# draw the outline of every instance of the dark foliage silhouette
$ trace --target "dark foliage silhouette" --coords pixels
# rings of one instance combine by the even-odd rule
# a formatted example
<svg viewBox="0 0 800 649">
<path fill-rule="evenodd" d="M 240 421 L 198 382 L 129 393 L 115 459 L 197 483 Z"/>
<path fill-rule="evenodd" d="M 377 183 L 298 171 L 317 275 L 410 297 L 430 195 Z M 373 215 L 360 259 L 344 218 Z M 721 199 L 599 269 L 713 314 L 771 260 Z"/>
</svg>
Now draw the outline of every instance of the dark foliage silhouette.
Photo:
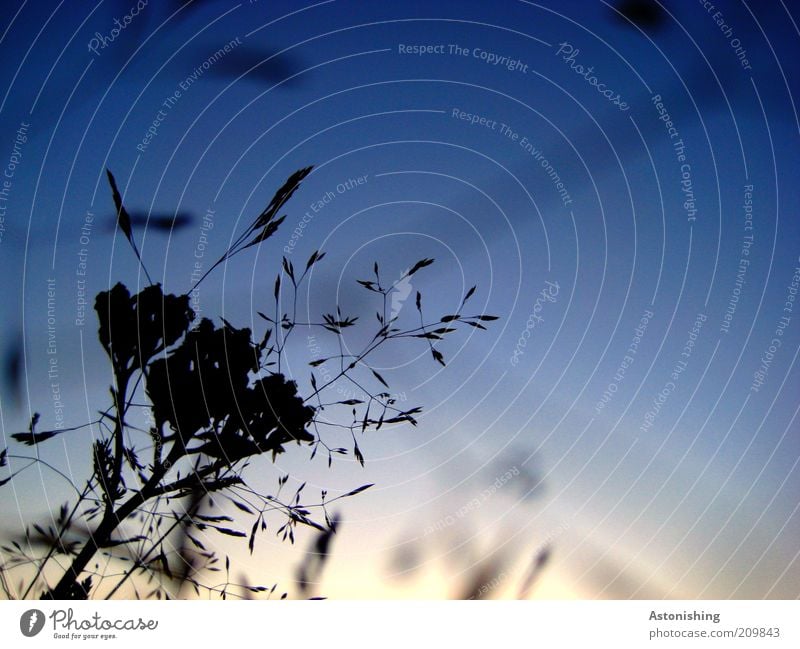
<svg viewBox="0 0 800 649">
<path fill-rule="evenodd" d="M 317 535 L 306 563 L 296 572 L 300 595 L 308 595 L 327 558 L 340 517 L 327 511 L 334 502 L 360 494 L 373 485 L 366 484 L 332 498 L 323 489 L 318 498 L 306 499 L 305 483 L 288 492 L 289 475 L 276 473 L 277 491 L 267 494 L 249 486 L 245 469 L 263 455 L 272 460 L 293 448 L 306 449 L 312 461 L 320 452 L 331 466 L 334 457 L 351 455 L 363 465 L 365 460 L 356 436 L 386 424 L 407 422 L 415 426 L 420 407 L 400 409 L 388 391 L 388 383 L 369 363 L 376 350 L 399 341 L 423 340 L 436 363 L 446 364 L 437 343 L 464 324 L 480 329 L 495 316 L 462 313 L 475 288 L 466 293 L 457 312 L 426 321 L 420 292 L 416 294 L 417 323 L 404 329 L 387 311 L 387 299 L 393 287 L 382 285 L 378 263 L 373 268 L 374 279 L 358 282 L 378 298 L 376 331 L 360 351 L 345 353 L 343 331 L 357 326 L 358 318 L 343 315 L 340 307 L 315 322 L 297 321 L 297 297 L 314 266 L 324 259 L 325 252 L 314 251 L 301 273 L 285 257 L 273 287 L 274 314 L 258 313 L 265 325 L 262 333 L 205 318 L 198 320 L 190 305 L 190 293 L 219 265 L 272 237 L 287 215 L 278 215 L 313 168 L 307 166 L 290 176 L 269 204 L 185 295 L 170 295 L 150 279 L 113 174 L 107 173 L 119 229 L 129 242 L 150 284 L 135 294 L 120 282 L 95 298 L 99 341 L 111 365 L 110 405 L 93 421 L 70 429 L 38 430 L 40 416 L 34 413 L 27 431 L 12 435 L 19 445 L 35 446 L 87 426 L 99 430 L 91 449 L 91 474 L 82 486 L 70 482 L 77 496 L 42 523 L 33 524 L 2 548 L 5 558 L 0 568 L 0 584 L 7 597 L 69 599 L 116 596 L 125 585 L 137 597 L 176 597 L 186 588 L 222 597 L 273 596 L 277 586 L 251 585 L 245 577 L 235 584 L 230 581 L 230 559 L 207 549 L 198 531 L 243 539 L 253 554 L 258 535 L 272 528 L 280 539 L 294 544 L 297 526 L 312 528 Z M 284 373 L 287 342 L 298 329 L 321 332 L 338 340 L 340 353 L 310 362 L 312 368 L 329 365 L 320 384 L 312 371 L 306 393 Z M 0 467 L 13 465 L 14 471 L 0 480 L 3 485 L 36 463 L 67 478 L 37 455 L 1 450 Z M 362 399 L 330 399 L 337 384 L 346 381 L 359 388 Z M 243 531 L 227 505 L 251 519 Z M 411 276 L 434 262 L 423 258 L 407 272 Z M 208 575 L 225 572 L 224 582 L 208 583 Z M 18 572 L 24 583 L 12 587 L 12 575 Z M 348 439 L 343 445 L 330 442 L 337 435 Z"/>
<path fill-rule="evenodd" d="M 4 351 L 3 368 L 3 375 L 4 383 L 14 405 L 17 406 L 22 402 L 22 373 L 24 341 L 22 336 L 19 332 L 10 337 L 11 341 Z"/>
<path fill-rule="evenodd" d="M 653 0 L 624 0 L 618 3 L 616 10 L 619 14 L 617 16 L 620 21 L 637 26 L 644 30 L 654 31 L 660 28 L 664 25 L 666 18 L 666 14 L 661 5 Z"/>
<path fill-rule="evenodd" d="M 216 75 L 234 79 L 241 77 L 245 80 L 266 84 L 277 84 L 282 86 L 299 84 L 301 80 L 298 76 L 306 66 L 295 55 L 263 48 L 241 47 L 234 50 L 218 63 L 211 72 Z"/>
<path fill-rule="evenodd" d="M 172 233 L 186 228 L 194 223 L 197 219 L 196 215 L 189 212 L 163 213 L 130 212 L 130 221 L 132 229 L 140 228 L 149 232 L 167 233 Z M 107 229 L 115 231 L 117 227 L 117 218 L 115 214 L 106 224 Z"/>
</svg>

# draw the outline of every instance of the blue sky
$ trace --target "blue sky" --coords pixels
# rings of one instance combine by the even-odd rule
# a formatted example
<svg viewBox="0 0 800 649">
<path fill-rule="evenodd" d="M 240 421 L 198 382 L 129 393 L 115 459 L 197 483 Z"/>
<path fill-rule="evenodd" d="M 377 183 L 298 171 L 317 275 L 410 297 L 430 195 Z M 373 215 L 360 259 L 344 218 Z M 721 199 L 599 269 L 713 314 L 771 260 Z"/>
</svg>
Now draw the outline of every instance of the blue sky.
<svg viewBox="0 0 800 649">
<path fill-rule="evenodd" d="M 782 4 L 665 2 L 657 26 L 630 24 L 604 2 L 336 2 L 197 2 L 192 6 L 151 2 L 132 16 L 135 3 L 103 2 L 77 10 L 52 2 L 52 14 L 25 3 L 3 16 L 0 165 L 16 158 L 0 246 L 6 293 L 0 308 L 6 331 L 3 354 L 24 339 L 23 389 L 3 384 L 1 427 L 7 439 L 37 410 L 45 427 L 55 422 L 47 373 L 47 278 L 55 278 L 57 356 L 66 423 L 79 424 L 104 404 L 108 372 L 89 309 L 85 324 L 77 325 L 79 253 L 86 247 L 87 296 L 123 280 L 132 288 L 145 282 L 121 233 L 115 234 L 105 168 L 113 170 L 131 212 L 195 215 L 194 222 L 170 234 L 150 228 L 136 231 L 148 271 L 170 291 L 186 292 L 200 242 L 206 269 L 263 207 L 290 172 L 313 163 L 315 169 L 288 205 L 286 222 L 268 245 L 238 257 L 200 287 L 202 313 L 257 327 L 255 312 L 267 306 L 281 254 L 301 265 L 316 248 L 328 253 L 313 275 L 304 304 L 312 315 L 336 306 L 369 321 L 375 306 L 354 281 L 368 277 L 375 259 L 392 282 L 420 258 L 437 261 L 412 278 L 410 298 L 397 297 L 398 316 L 414 319 L 413 292 L 423 291 L 425 307 L 451 313 L 469 287 L 478 284 L 472 308 L 501 316 L 486 332 L 467 331 L 441 346 L 449 366 L 434 364 L 424 346 L 400 348 L 376 360 L 395 391 L 425 409 L 418 428 L 394 425 L 365 438 L 366 468 L 346 460 L 327 467 L 299 456 L 280 460 L 277 469 L 333 491 L 372 481 L 377 485 L 342 508 L 344 523 L 321 591 L 334 597 L 452 597 L 480 562 L 502 553 L 505 563 L 496 595 L 513 596 L 533 552 L 550 542 L 553 556 L 535 595 L 546 597 L 796 597 L 800 569 L 797 393 L 800 313 L 789 301 L 799 266 L 797 73 L 798 17 Z M 63 483 L 31 471 L 1 507 L 7 528 L 19 524 L 18 510 L 46 512 L 61 503 Z M 262 557 L 240 557 L 242 569 L 265 580 L 286 579 L 299 554 L 275 541 Z M 91 430 L 53 440 L 42 452 L 53 464 L 79 474 L 87 459 Z M 288 372 L 308 387 L 310 345 L 300 339 L 290 351 Z M 774 346 L 764 382 L 754 390 L 754 375 Z M 512 467 L 518 473 L 488 496 L 480 496 Z M 94 216 L 88 242 L 80 241 L 87 212 Z M 213 209 L 213 228 L 201 234 L 202 216 Z M 114 19 L 128 23 L 112 40 Z M 308 212 L 302 238 L 291 238 Z M 431 47 L 426 54 L 407 53 L 411 46 Z M 738 301 L 724 327 L 734 291 Z"/>
</svg>

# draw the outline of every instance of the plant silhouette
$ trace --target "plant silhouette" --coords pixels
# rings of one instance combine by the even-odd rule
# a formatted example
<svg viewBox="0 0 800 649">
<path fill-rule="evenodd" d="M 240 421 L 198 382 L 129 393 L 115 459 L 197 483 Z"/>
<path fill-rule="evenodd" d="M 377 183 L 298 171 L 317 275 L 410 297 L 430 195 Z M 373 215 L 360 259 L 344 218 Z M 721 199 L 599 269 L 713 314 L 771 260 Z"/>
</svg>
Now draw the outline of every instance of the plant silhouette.
<svg viewBox="0 0 800 649">
<path fill-rule="evenodd" d="M 95 426 L 101 433 L 91 445 L 91 474 L 82 485 L 72 484 L 77 498 L 64 504 L 49 523 L 31 525 L 2 549 L 7 557 L 0 566 L 0 585 L 8 598 L 80 599 L 115 596 L 127 584 L 137 597 L 171 597 L 185 586 L 224 598 L 275 594 L 276 586 L 230 583 L 230 559 L 225 557 L 224 584 L 207 584 L 201 576 L 223 571 L 219 557 L 202 543 L 198 531 L 245 539 L 252 554 L 258 537 L 279 517 L 278 537 L 293 544 L 298 524 L 319 532 L 308 564 L 297 570 L 300 594 L 307 593 L 326 559 L 340 517 L 327 513 L 331 503 L 360 494 L 373 485 L 366 484 L 331 499 L 323 489 L 318 499 L 305 500 L 303 485 L 283 496 L 290 476 L 277 474 L 277 492 L 268 495 L 248 485 L 243 469 L 264 455 L 270 461 L 293 448 L 306 449 L 312 461 L 320 452 L 331 466 L 333 457 L 351 455 L 363 465 L 365 460 L 356 436 L 391 423 L 416 423 L 420 407 L 399 409 L 386 381 L 369 363 L 378 348 L 416 340 L 426 345 L 434 361 L 446 364 L 437 344 L 464 324 L 480 329 L 496 316 L 463 313 L 475 287 L 466 293 L 457 312 L 426 321 L 420 291 L 415 300 L 418 322 L 402 328 L 388 301 L 395 285 L 382 285 L 378 262 L 373 265 L 373 278 L 358 283 L 378 297 L 377 329 L 360 351 L 345 353 L 343 330 L 357 326 L 357 317 L 344 316 L 339 307 L 316 322 L 297 321 L 297 296 L 313 267 L 325 258 L 325 252 L 313 252 L 301 273 L 284 257 L 273 287 L 274 314 L 259 313 L 265 331 L 254 337 L 253 330 L 194 316 L 189 295 L 213 270 L 240 253 L 271 238 L 287 215 L 278 215 L 312 170 L 309 166 L 290 175 L 269 204 L 185 295 L 166 294 L 150 277 L 135 239 L 131 220 L 110 170 L 107 174 L 119 229 L 125 235 L 150 284 L 134 295 L 122 282 L 96 295 L 94 307 L 98 320 L 98 338 L 112 369 L 111 402 L 98 419 L 70 429 L 38 430 L 39 414 L 33 414 L 27 431 L 12 435 L 18 444 L 34 446 L 81 428 Z M 312 371 L 307 394 L 281 372 L 288 341 L 297 329 L 322 331 L 338 340 L 340 353 L 310 362 L 312 368 L 327 368 L 320 383 Z M 16 469 L 0 481 L 2 486 L 36 463 L 59 472 L 41 458 L 3 449 L 0 453 L 0 466 Z M 363 399 L 327 400 L 341 381 L 356 385 Z M 243 532 L 223 506 L 230 503 L 253 520 Z M 403 274 L 406 279 L 434 262 L 423 258 Z M 331 408 L 346 413 L 345 425 L 322 415 Z M 15 570 L 24 577 L 21 589 L 10 587 Z M 330 443 L 329 433 L 347 436 L 345 445 Z M 148 427 L 136 425 L 143 415 Z"/>
</svg>

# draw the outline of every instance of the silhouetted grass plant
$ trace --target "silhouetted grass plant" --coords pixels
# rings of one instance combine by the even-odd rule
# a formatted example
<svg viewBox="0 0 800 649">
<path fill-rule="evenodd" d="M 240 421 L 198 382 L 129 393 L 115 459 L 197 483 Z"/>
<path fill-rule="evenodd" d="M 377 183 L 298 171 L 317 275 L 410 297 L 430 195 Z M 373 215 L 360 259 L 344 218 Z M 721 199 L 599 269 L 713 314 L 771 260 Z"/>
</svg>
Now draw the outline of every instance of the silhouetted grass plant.
<svg viewBox="0 0 800 649">
<path fill-rule="evenodd" d="M 316 556 L 297 572 L 301 595 L 319 575 L 339 519 L 327 511 L 332 503 L 359 494 L 373 485 L 366 484 L 332 498 L 323 489 L 318 498 L 306 499 L 305 483 L 287 493 L 288 475 L 277 475 L 277 490 L 269 495 L 249 486 L 242 470 L 263 455 L 274 460 L 292 447 L 307 448 L 311 460 L 322 450 L 330 467 L 334 456 L 352 456 L 363 465 L 365 460 L 357 438 L 368 430 L 405 421 L 415 426 L 420 407 L 400 408 L 388 391 L 388 382 L 369 363 L 377 350 L 399 340 L 418 339 L 426 344 L 434 361 L 446 364 L 437 344 L 464 324 L 480 329 L 496 317 L 463 313 L 475 287 L 466 293 L 457 312 L 426 320 L 420 292 L 415 293 L 418 323 L 404 329 L 386 309 L 392 287 L 383 285 L 377 261 L 372 268 L 374 279 L 358 281 L 364 289 L 378 296 L 375 333 L 359 351 L 346 354 L 342 331 L 357 326 L 358 318 L 344 315 L 339 307 L 314 322 L 297 321 L 297 293 L 326 253 L 315 251 L 300 272 L 285 257 L 274 283 L 271 315 L 259 311 L 265 330 L 258 336 L 225 320 L 196 319 L 188 296 L 215 268 L 273 236 L 287 215 L 277 216 L 313 168 L 307 166 L 290 176 L 269 204 L 185 295 L 165 294 L 150 278 L 136 242 L 130 218 L 111 172 L 107 172 L 118 223 L 150 284 L 134 295 L 122 282 L 97 294 L 94 307 L 99 321 L 98 338 L 111 364 L 110 404 L 95 420 L 71 429 L 38 430 L 39 414 L 33 414 L 27 431 L 12 435 L 18 444 L 34 446 L 84 427 L 96 426 L 100 433 L 91 447 L 92 472 L 81 487 L 40 457 L 0 450 L 0 468 L 12 460 L 23 465 L 0 482 L 6 484 L 37 463 L 58 473 L 72 484 L 76 495 L 44 524 L 34 523 L 2 549 L 5 555 L 0 571 L 0 586 L 8 598 L 80 599 L 115 596 L 128 584 L 136 597 L 175 597 L 186 587 L 220 597 L 273 596 L 277 587 L 230 582 L 230 558 L 223 561 L 200 540 L 204 531 L 244 540 L 252 554 L 258 536 L 273 525 L 272 517 L 280 516 L 275 531 L 281 540 L 293 543 L 298 525 L 317 530 Z M 288 341 L 297 329 L 326 331 L 338 340 L 338 354 L 310 362 L 312 367 L 331 362 L 333 369 L 320 384 L 312 371 L 307 395 L 281 372 Z M 362 399 L 329 400 L 341 381 L 357 386 Z M 225 512 L 228 502 L 251 519 L 244 530 Z M 346 409 L 345 423 L 337 423 L 321 414 L 330 408 Z M 434 262 L 424 258 L 409 268 L 409 277 Z M 136 412 L 146 411 L 149 428 L 137 426 Z M 331 443 L 327 433 L 347 435 L 345 445 Z M 18 589 L 12 586 L 11 577 L 17 570 L 25 579 Z M 218 584 L 202 578 L 214 572 L 226 575 Z"/>
</svg>

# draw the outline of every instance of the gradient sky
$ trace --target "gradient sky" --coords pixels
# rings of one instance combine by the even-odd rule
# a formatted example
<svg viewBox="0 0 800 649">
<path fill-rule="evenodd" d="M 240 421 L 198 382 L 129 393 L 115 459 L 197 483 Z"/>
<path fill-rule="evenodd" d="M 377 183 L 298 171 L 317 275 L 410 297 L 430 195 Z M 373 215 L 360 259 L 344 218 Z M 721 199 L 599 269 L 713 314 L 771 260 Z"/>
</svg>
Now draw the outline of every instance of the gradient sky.
<svg viewBox="0 0 800 649">
<path fill-rule="evenodd" d="M 441 345 L 448 367 L 434 363 L 424 345 L 399 347 L 375 360 L 394 391 L 424 411 L 417 428 L 398 424 L 368 433 L 360 444 L 368 461 L 363 469 L 349 458 L 328 466 L 299 453 L 262 464 L 251 477 L 269 490 L 280 471 L 331 493 L 371 482 L 376 487 L 341 505 L 344 522 L 319 592 L 332 597 L 455 597 L 482 561 L 496 559 L 501 571 L 493 596 L 515 596 L 531 557 L 548 544 L 553 556 L 533 596 L 576 598 L 796 598 L 800 581 L 798 366 L 800 304 L 784 309 L 800 266 L 798 73 L 797 11 L 781 2 L 663 2 L 659 22 L 631 24 L 605 2 L 241 2 L 150 3 L 96 53 L 91 51 L 135 5 L 134 0 L 67 7 L 66 3 L 8 3 L 1 22 L 0 166 L 16 157 L 0 243 L 4 361 L 24 341 L 23 387 L 1 386 L 0 425 L 6 442 L 38 410 L 44 429 L 55 424 L 48 376 L 47 279 L 56 278 L 57 357 L 66 425 L 79 425 L 105 404 L 109 372 L 90 308 L 84 326 L 76 324 L 79 251 L 87 247 L 87 297 L 122 280 L 131 288 L 145 283 L 122 234 L 115 231 L 105 168 L 113 170 L 131 212 L 196 215 L 191 225 L 170 233 L 141 227 L 137 234 L 149 273 L 172 292 L 188 291 L 204 213 L 215 210 L 203 263 L 217 259 L 296 168 L 316 167 L 287 206 L 287 220 L 269 244 L 237 257 L 199 290 L 202 314 L 261 329 L 254 314 L 268 306 L 281 254 L 300 266 L 316 248 L 328 253 L 312 276 L 304 306 L 313 315 L 336 307 L 369 323 L 376 306 L 354 280 L 368 278 L 374 259 L 391 282 L 424 256 L 437 261 L 411 278 L 409 298 L 397 297 L 398 316 L 414 321 L 413 294 L 419 289 L 429 314 L 454 312 L 467 288 L 477 283 L 472 309 L 501 316 L 487 331 L 464 331 Z M 64 482 L 33 468 L 0 499 L 3 528 L 18 531 L 21 514 L 55 511 L 67 494 Z M 291 584 L 292 569 L 312 536 L 304 534 L 295 549 L 263 536 L 255 557 L 209 537 L 223 552 L 233 552 L 251 582 Z M 94 430 L 82 430 L 41 446 L 42 456 L 66 472 L 84 473 Z M 286 370 L 306 389 L 314 352 L 298 337 Z M 623 379 L 615 379 L 645 313 L 648 324 Z M 762 385 L 754 391 L 754 376 L 774 339 L 780 340 Z M 678 135 L 672 138 L 652 98 L 659 95 Z M 602 95 L 586 75 L 618 94 L 627 111 Z M 412 45 L 444 46 L 424 56 L 401 52 Z M 87 211 L 95 215 L 88 244 L 80 240 Z M 739 299 L 728 328 L 722 325 L 735 289 Z M 213 52 L 233 42 L 229 53 L 202 69 Z M 515 66 L 493 65 L 482 53 L 520 62 Z M 307 212 L 312 215 L 300 240 L 291 236 Z M 551 175 L 558 174 L 571 201 L 565 205 Z M 746 219 L 745 191 L 752 193 L 752 223 Z M 315 213 L 311 207 L 330 192 L 334 198 Z M 596 406 L 611 384 L 614 394 L 600 410 Z M 643 424 L 665 390 L 650 427 Z M 522 354 L 513 354 L 531 321 Z"/>
</svg>

